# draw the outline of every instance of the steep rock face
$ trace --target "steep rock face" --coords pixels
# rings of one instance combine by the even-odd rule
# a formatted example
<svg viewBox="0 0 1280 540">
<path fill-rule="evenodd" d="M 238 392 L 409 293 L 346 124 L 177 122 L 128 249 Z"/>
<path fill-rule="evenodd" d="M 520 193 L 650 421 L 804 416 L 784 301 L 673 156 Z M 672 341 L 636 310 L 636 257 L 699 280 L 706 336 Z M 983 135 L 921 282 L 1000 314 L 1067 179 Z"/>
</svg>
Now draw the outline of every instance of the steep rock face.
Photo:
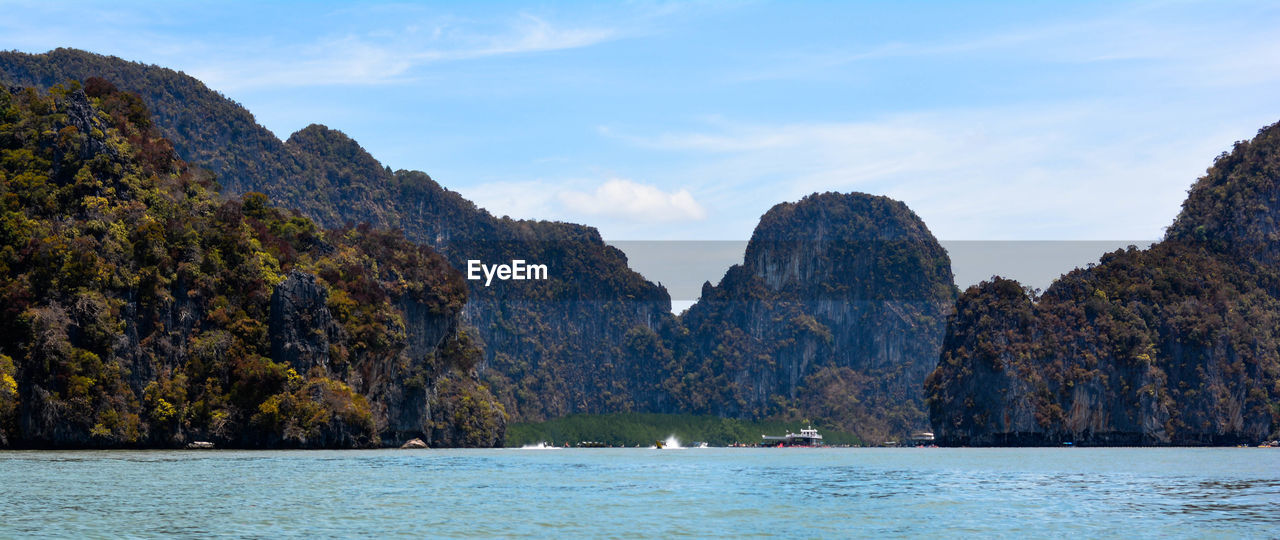
<svg viewBox="0 0 1280 540">
<path fill-rule="evenodd" d="M 341 341 L 340 329 L 327 307 L 328 291 L 319 283 L 314 275 L 294 270 L 274 290 L 271 297 L 269 331 L 273 359 L 288 364 L 300 373 L 308 373 L 313 367 L 327 370 L 331 344 Z"/>
<path fill-rule="evenodd" d="M 398 444 L 411 437 L 426 437 L 438 445 L 501 443 L 505 423 L 502 408 L 474 376 L 479 351 L 458 327 L 466 294 L 462 278 L 442 256 L 395 233 L 360 227 L 322 232 L 308 219 L 272 208 L 264 195 L 251 193 L 239 200 L 217 201 L 207 177 L 187 167 L 149 127 L 148 113 L 137 98 L 91 78 L 85 90 L 55 88 L 45 97 L 33 90 L 0 91 L 0 276 L 0 445 L 20 447 L 108 447 L 181 446 L 192 440 L 214 441 L 221 446 L 274 447 L 349 447 Z"/>
<path fill-rule="evenodd" d="M 663 331 L 673 325 L 668 293 L 630 270 L 623 252 L 606 245 L 595 228 L 568 223 L 516 220 L 495 217 L 418 171 L 388 171 L 343 133 L 313 125 L 292 136 L 286 146 L 328 181 L 328 188 L 357 205 L 371 200 L 381 205 L 386 201 L 362 186 L 382 186 L 397 205 L 392 219 L 409 237 L 437 248 L 457 268 L 466 268 L 469 259 L 495 265 L 519 259 L 549 267 L 547 281 L 469 281 L 469 300 L 463 312 L 465 322 L 475 329 L 475 338 L 485 346 L 480 372 L 514 420 L 540 420 L 581 412 L 668 410 L 672 405 L 660 388 L 661 373 L 648 367 L 652 359 L 631 354 L 622 346 L 630 333 Z"/>
<path fill-rule="evenodd" d="M 1035 333 L 1031 327 L 1035 322 L 1034 307 L 1027 291 L 1014 281 L 996 278 L 967 292 L 958 300 L 952 324 L 948 326 L 940 365 L 951 366 L 959 355 L 969 355 L 962 370 L 944 374 L 940 371 L 930 377 L 926 391 L 935 396 L 945 395 L 946 401 L 936 400 L 932 402 L 934 430 L 942 430 L 947 438 L 962 439 L 965 444 L 997 444 L 1020 445 L 1034 439 L 1039 429 L 1038 416 L 1048 407 L 1045 382 L 1040 373 L 1024 361 L 1034 347 Z M 948 393 L 942 394 L 936 391 L 938 385 L 952 386 Z"/>
<path fill-rule="evenodd" d="M 968 289 L 959 301 L 938 368 L 929 378 L 927 390 L 934 429 L 943 443 L 955 445 L 1056 444 L 1235 444 L 1274 436 L 1280 423 L 1280 341 L 1275 330 L 1280 322 L 1280 276 L 1274 263 L 1278 245 L 1273 223 L 1280 206 L 1276 194 L 1280 186 L 1280 129 L 1273 125 L 1221 157 L 1195 185 L 1165 240 L 1148 250 L 1128 249 L 1105 255 L 1097 265 L 1065 274 L 1038 299 L 1011 281 L 999 279 Z"/>
<path fill-rule="evenodd" d="M 229 196 L 261 191 L 283 207 L 296 209 L 326 227 L 365 222 L 378 227 L 399 228 L 409 239 L 430 245 L 444 253 L 455 268 L 464 269 L 468 258 L 494 265 L 520 259 L 550 267 L 548 282 L 506 283 L 491 287 L 469 282 L 471 300 L 464 314 L 486 354 L 478 368 L 515 420 L 537 420 L 575 412 L 662 411 L 671 408 L 651 358 L 641 358 L 624 346 L 630 335 L 674 332 L 668 293 L 629 269 L 622 252 L 605 245 L 594 228 L 564 223 L 497 218 L 418 171 L 389 171 L 343 133 L 314 124 L 282 142 L 255 121 L 248 111 L 190 77 L 174 71 L 70 49 L 58 49 L 42 55 L 0 51 L 0 81 L 41 87 L 96 76 L 141 96 L 154 112 L 155 125 L 185 160 L 213 171 Z"/>
<path fill-rule="evenodd" d="M 686 378 L 671 385 L 690 409 L 732 416 L 797 415 L 828 418 L 868 440 L 884 440 L 926 427 L 921 388 L 925 376 L 935 364 L 954 291 L 948 256 L 919 219 L 900 202 L 868 194 L 814 194 L 798 202 L 778 205 L 764 215 L 748 246 L 743 264 L 730 269 L 718 286 L 705 285 L 700 301 L 681 318 L 689 333 L 681 342 L 681 353 L 689 359 Z"/>
<path fill-rule="evenodd" d="M 273 291 L 271 300 L 270 335 L 273 360 L 287 364 L 299 373 L 341 380 L 368 401 L 380 444 L 390 447 L 415 438 L 435 447 L 501 447 L 507 419 L 503 408 L 478 381 L 473 370 L 483 354 L 460 328 L 462 320 L 457 307 L 443 308 L 407 293 L 385 300 L 400 319 L 369 337 L 379 342 L 351 350 L 352 337 L 332 315 L 329 308 L 329 290 L 317 276 L 294 269 Z M 430 271 L 452 270 L 438 267 Z M 457 281 L 450 286 L 461 288 Z"/>
</svg>

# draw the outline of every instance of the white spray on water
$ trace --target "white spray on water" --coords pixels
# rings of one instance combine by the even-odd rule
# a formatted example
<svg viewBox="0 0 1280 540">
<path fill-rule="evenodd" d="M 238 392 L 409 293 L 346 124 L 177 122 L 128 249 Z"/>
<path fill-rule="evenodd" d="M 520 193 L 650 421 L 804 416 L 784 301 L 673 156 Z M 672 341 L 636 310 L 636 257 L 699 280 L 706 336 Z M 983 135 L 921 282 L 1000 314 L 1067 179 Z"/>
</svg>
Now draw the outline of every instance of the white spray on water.
<svg viewBox="0 0 1280 540">
<path fill-rule="evenodd" d="M 522 446 L 521 449 L 530 450 L 552 450 L 559 449 L 559 447 L 552 445 L 548 445 L 545 441 L 541 441 L 534 444 L 527 444 Z"/>
</svg>

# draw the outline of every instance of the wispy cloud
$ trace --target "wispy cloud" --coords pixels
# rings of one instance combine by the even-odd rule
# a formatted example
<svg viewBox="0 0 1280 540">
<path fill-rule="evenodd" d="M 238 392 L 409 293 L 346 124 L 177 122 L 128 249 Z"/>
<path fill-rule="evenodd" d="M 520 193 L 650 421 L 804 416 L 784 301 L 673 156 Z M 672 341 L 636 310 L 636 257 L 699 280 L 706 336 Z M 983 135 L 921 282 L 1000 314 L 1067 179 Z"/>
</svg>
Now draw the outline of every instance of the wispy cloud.
<svg viewBox="0 0 1280 540">
<path fill-rule="evenodd" d="M 191 70 L 194 75 L 220 89 L 235 90 L 247 88 L 328 85 L 372 85 L 404 82 L 412 78 L 414 69 L 432 63 L 547 52 L 586 47 L 619 38 L 624 34 L 612 27 L 560 25 L 535 15 L 524 13 L 495 30 L 476 30 L 459 21 L 447 21 L 435 24 L 406 24 L 398 31 L 382 30 L 360 34 L 348 34 L 299 45 L 243 48 L 222 53 L 214 60 Z M 270 50 L 266 57 L 253 54 L 254 50 Z"/>
<path fill-rule="evenodd" d="M 586 47 L 630 36 L 616 24 L 603 24 L 524 11 L 513 13 L 495 12 L 492 16 L 467 18 L 412 5 L 379 5 L 325 12 L 318 10 L 298 11 L 268 4 L 239 13 L 248 20 L 225 21 L 229 34 L 215 30 L 232 11 L 195 6 L 139 6 L 124 4 L 104 7 L 18 1 L 0 20 L 0 47 L 38 52 L 60 46 L 70 46 L 180 68 L 222 91 L 328 85 L 376 85 L 411 81 L 414 69 L 434 63 L 542 53 Z M 184 26 L 207 16 L 209 28 L 184 32 Z M 286 30 L 291 24 L 306 30 L 302 36 Z M 274 25 L 285 25 L 278 31 L 259 31 Z"/>
<path fill-rule="evenodd" d="M 1221 5 L 1220 13 L 1238 12 L 1238 17 L 1195 17 L 1196 10 L 1170 9 L 1169 2 L 1118 3 L 1085 17 L 988 28 L 967 24 L 954 26 L 959 30 L 949 35 L 857 44 L 843 49 L 823 50 L 778 51 L 752 68 L 731 77 L 740 82 L 827 77 L 866 62 L 891 61 L 919 62 L 926 60 L 981 63 L 994 59 L 1004 62 L 1015 60 L 1031 62 L 1041 66 L 1123 62 L 1130 70 L 1130 78 L 1147 84 L 1167 82 L 1178 84 L 1218 86 L 1240 83 L 1280 80 L 1280 47 L 1272 37 L 1273 7 L 1265 4 Z"/>
<path fill-rule="evenodd" d="M 455 49 L 428 49 L 413 55 L 415 59 L 426 61 L 467 59 L 489 56 L 551 51 L 591 46 L 620 36 L 620 32 L 614 28 L 591 27 L 577 27 L 567 28 L 557 27 L 542 18 L 526 13 L 521 15 L 510 33 L 493 36 L 483 36 L 478 39 L 471 39 L 463 41 L 481 41 L 481 45 L 467 48 Z"/>
<path fill-rule="evenodd" d="M 887 116 L 862 122 L 829 123 L 749 124 L 716 123 L 705 130 L 634 136 L 606 132 L 637 148 L 698 157 L 694 166 L 670 172 L 670 182 L 704 179 L 698 187 L 710 209 L 757 206 L 761 212 L 776 201 L 794 200 L 816 191 L 859 191 L 886 195 L 907 202 L 939 237 L 950 239 L 1071 239 L 1156 238 L 1176 213 L 1188 186 L 1229 142 L 1251 133 L 1254 120 L 1242 120 L 1233 128 L 1194 132 L 1176 128 L 1181 119 L 1152 111 L 1085 103 L 1042 107 L 1012 107 L 948 110 Z M 1106 135 L 1100 135 L 1097 125 L 1116 126 Z"/>
</svg>

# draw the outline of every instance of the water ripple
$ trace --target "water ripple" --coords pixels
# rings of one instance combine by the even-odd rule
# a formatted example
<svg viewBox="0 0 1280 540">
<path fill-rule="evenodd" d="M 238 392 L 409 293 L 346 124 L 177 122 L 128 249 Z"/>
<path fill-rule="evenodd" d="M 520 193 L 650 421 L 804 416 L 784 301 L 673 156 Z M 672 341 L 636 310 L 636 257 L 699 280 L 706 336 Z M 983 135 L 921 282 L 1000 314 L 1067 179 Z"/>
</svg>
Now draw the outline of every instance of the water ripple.
<svg viewBox="0 0 1280 540">
<path fill-rule="evenodd" d="M 523 536 L 773 536 L 784 534 L 811 537 L 890 536 L 1270 536 L 1280 522 L 1280 452 L 1254 449 L 843 449 L 792 451 L 772 449 L 710 449 L 698 452 L 664 452 L 642 449 L 585 449 L 554 452 L 515 452 L 506 450 L 309 452 L 305 451 L 0 452 L 0 536 L 422 536 L 460 537 Z"/>
</svg>

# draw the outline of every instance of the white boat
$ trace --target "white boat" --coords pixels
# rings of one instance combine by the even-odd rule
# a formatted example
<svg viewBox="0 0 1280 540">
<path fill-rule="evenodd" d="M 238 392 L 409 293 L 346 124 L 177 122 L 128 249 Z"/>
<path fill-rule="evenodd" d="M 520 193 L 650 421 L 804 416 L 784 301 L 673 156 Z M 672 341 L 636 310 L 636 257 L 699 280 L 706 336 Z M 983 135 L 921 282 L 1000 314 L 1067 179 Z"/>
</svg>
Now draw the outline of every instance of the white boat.
<svg viewBox="0 0 1280 540">
<path fill-rule="evenodd" d="M 823 436 L 810 426 L 800 430 L 800 433 L 793 433 L 789 432 L 782 436 L 776 436 L 762 435 L 762 446 L 803 446 L 807 447 L 822 446 L 822 442 Z"/>
</svg>

